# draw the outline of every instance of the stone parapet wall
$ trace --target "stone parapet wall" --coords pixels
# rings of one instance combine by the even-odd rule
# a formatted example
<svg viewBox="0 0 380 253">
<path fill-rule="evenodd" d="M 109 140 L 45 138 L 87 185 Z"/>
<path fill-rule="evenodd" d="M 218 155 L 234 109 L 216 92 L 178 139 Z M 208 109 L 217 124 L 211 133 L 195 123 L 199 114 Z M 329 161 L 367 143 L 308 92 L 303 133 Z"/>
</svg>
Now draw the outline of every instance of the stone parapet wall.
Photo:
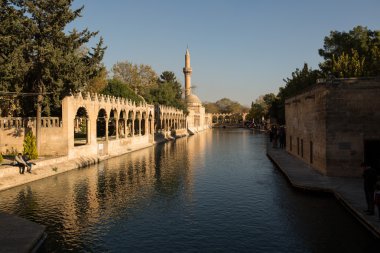
<svg viewBox="0 0 380 253">
<path fill-rule="evenodd" d="M 4 154 L 9 154 L 18 152 L 22 152 L 24 139 L 27 132 L 32 131 L 33 135 L 36 136 L 36 118 L 30 117 L 25 118 L 17 117 L 9 117 L 5 118 L 0 118 L 0 152 Z M 41 154 L 46 155 L 64 155 L 62 151 L 62 145 L 56 145 L 52 147 L 49 143 L 55 143 L 55 139 L 56 140 L 62 141 L 62 123 L 59 117 L 42 117 L 41 121 L 42 149 Z"/>
</svg>

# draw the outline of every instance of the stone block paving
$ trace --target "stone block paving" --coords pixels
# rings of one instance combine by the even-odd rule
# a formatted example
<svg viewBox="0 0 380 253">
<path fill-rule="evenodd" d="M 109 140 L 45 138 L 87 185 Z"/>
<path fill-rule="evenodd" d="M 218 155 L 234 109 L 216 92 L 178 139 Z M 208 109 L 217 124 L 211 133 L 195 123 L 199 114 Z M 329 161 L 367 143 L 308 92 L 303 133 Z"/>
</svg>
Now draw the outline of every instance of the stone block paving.
<svg viewBox="0 0 380 253">
<path fill-rule="evenodd" d="M 0 213 L 0 253 L 19 253 L 36 252 L 43 241 L 46 237 L 45 230 L 45 226 L 38 224 L 16 216 L 4 213 Z"/>
<path fill-rule="evenodd" d="M 297 188 L 305 190 L 316 191 L 329 192 L 333 194 L 367 229 L 379 239 L 380 239 L 380 223 L 378 219 L 377 209 L 374 216 L 370 216 L 363 211 L 367 208 L 363 186 L 363 182 L 362 178 L 346 178 L 325 176 L 321 174 L 301 160 L 286 152 L 286 150 L 278 148 L 273 148 L 268 141 L 267 150 L 267 155 L 277 166 L 284 174 L 292 185 Z"/>
</svg>

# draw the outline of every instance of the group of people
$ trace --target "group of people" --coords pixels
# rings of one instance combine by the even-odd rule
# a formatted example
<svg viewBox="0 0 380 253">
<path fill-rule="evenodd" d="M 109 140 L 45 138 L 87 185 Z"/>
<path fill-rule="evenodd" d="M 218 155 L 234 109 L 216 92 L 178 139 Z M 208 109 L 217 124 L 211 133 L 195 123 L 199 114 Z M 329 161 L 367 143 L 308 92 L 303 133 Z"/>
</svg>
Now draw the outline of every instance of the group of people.
<svg viewBox="0 0 380 253">
<path fill-rule="evenodd" d="M 367 210 L 365 210 L 365 213 L 369 215 L 374 215 L 375 213 L 375 206 L 377 206 L 378 216 L 378 221 L 380 221 L 380 180 L 379 175 L 377 171 L 374 167 L 368 165 L 367 163 L 363 162 L 361 166 L 363 170 L 364 188 L 367 205 Z"/>
<path fill-rule="evenodd" d="M 29 162 L 29 159 L 26 157 L 22 156 L 22 154 L 21 153 L 17 153 L 19 154 L 15 156 L 15 162 L 18 164 L 16 164 L 19 168 L 19 172 L 20 174 L 24 174 L 26 168 L 28 173 L 31 173 L 33 163 Z"/>
<path fill-rule="evenodd" d="M 283 126 L 279 127 L 275 126 L 277 125 L 272 125 L 272 126 L 269 133 L 270 142 L 272 143 L 273 148 L 277 148 L 279 144 L 280 149 L 281 148 L 285 148 L 286 135 L 285 134 L 285 129 Z"/>
</svg>

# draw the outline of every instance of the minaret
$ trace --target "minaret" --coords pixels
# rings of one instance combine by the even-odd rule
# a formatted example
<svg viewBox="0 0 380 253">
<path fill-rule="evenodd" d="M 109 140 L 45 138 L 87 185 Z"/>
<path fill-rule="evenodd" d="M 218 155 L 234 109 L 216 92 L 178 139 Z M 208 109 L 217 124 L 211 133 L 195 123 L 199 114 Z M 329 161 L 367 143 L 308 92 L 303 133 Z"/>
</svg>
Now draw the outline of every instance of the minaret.
<svg viewBox="0 0 380 253">
<path fill-rule="evenodd" d="M 190 65 L 190 56 L 188 48 L 187 48 L 185 56 L 185 67 L 183 68 L 183 72 L 185 76 L 185 97 L 189 96 L 191 93 L 191 79 L 192 69 Z"/>
</svg>

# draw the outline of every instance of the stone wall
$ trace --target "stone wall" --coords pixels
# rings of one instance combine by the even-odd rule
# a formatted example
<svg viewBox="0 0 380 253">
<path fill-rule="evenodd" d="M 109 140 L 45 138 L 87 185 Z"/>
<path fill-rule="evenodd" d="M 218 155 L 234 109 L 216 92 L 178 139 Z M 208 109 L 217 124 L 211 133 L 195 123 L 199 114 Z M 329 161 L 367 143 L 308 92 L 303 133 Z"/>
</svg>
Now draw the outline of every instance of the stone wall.
<svg viewBox="0 0 380 253">
<path fill-rule="evenodd" d="M 326 111 L 325 109 L 326 105 L 327 89 L 323 86 L 319 86 L 314 89 L 287 100 L 285 105 L 286 131 L 286 148 L 288 152 L 301 159 L 322 173 L 327 174 L 326 167 Z"/>
<path fill-rule="evenodd" d="M 286 105 L 287 151 L 304 161 L 322 173 L 331 176 L 339 176 L 356 177 L 361 175 L 360 163 L 364 160 L 364 141 L 369 140 L 380 140 L 380 129 L 379 125 L 380 119 L 380 80 L 376 79 L 337 79 L 333 81 L 316 84 L 313 88 L 299 95 L 286 100 Z"/>
<path fill-rule="evenodd" d="M 327 118 L 327 136 L 326 140 L 327 144 L 327 160 L 330 175 L 361 176 L 360 164 L 364 159 L 364 142 L 367 140 L 380 140 L 380 84 L 379 80 L 353 79 L 348 79 L 342 82 L 329 85 L 329 98 L 327 102 L 327 110 L 326 114 Z M 380 157 L 380 146 L 378 154 Z"/>
<path fill-rule="evenodd" d="M 26 132 L 32 131 L 33 135 L 36 136 L 36 118 L 24 118 L 16 117 L 14 118 L 0 118 L 0 153 L 7 154 L 23 151 L 23 143 Z M 63 130 L 60 118 L 56 117 L 42 117 L 41 122 L 41 143 L 41 149 L 40 154 L 49 156 L 52 155 L 64 155 L 67 153 L 67 149 L 64 144 L 65 142 L 65 137 L 63 134 Z M 51 143 L 56 143 L 56 145 L 51 145 Z"/>
</svg>

